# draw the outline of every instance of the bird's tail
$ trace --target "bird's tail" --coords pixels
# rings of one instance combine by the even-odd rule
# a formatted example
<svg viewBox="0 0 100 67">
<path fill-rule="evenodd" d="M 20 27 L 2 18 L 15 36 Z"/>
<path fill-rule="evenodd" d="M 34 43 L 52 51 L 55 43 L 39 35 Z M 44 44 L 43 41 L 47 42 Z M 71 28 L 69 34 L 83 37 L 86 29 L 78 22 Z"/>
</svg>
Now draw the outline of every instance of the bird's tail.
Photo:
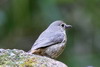
<svg viewBox="0 0 100 67">
<path fill-rule="evenodd" d="M 37 51 L 35 50 L 29 50 L 28 53 L 30 54 L 32 54 Z"/>
</svg>

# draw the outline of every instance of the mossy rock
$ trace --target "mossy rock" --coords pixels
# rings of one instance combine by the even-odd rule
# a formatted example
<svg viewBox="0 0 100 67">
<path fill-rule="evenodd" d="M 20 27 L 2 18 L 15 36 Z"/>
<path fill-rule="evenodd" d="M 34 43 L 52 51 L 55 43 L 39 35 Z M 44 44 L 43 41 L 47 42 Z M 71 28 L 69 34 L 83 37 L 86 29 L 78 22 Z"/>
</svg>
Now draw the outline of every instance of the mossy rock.
<svg viewBox="0 0 100 67">
<path fill-rule="evenodd" d="M 27 54 L 29 53 L 22 51 L 24 50 L 12 49 L 0 49 L 0 67 L 67 67 L 67 65 L 66 65 L 61 62 L 47 57 L 43 56 L 41 56 L 33 54 Z"/>
</svg>

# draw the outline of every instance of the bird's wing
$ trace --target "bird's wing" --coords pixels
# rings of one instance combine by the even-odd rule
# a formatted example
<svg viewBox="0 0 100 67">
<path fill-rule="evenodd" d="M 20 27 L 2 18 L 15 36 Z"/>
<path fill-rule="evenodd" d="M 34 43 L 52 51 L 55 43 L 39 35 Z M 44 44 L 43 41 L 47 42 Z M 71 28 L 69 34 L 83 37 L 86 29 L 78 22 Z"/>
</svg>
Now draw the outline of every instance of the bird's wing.
<svg viewBox="0 0 100 67">
<path fill-rule="evenodd" d="M 64 34 L 62 33 L 56 33 L 54 34 L 53 32 L 53 36 L 51 33 L 50 36 L 41 38 L 36 41 L 32 47 L 31 51 L 32 50 L 35 50 L 36 49 L 45 47 L 50 46 L 54 44 L 61 43 L 62 42 L 64 38 Z"/>
</svg>

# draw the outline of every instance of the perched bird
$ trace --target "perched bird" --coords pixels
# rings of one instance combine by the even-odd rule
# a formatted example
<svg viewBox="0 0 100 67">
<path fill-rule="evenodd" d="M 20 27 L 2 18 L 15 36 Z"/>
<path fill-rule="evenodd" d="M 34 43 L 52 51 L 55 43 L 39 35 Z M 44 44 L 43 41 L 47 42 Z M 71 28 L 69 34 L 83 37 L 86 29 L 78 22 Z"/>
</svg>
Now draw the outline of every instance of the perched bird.
<svg viewBox="0 0 100 67">
<path fill-rule="evenodd" d="M 59 20 L 57 21 L 55 21 L 52 23 L 50 25 L 46 30 L 42 32 L 38 38 L 33 45 L 30 51 L 28 52 L 31 54 L 36 54 L 49 57 L 52 58 L 56 58 L 61 54 L 65 47 L 66 41 L 67 43 L 67 38 L 65 29 L 73 27 L 70 25 L 68 25 L 63 22 L 64 21 Z"/>
</svg>

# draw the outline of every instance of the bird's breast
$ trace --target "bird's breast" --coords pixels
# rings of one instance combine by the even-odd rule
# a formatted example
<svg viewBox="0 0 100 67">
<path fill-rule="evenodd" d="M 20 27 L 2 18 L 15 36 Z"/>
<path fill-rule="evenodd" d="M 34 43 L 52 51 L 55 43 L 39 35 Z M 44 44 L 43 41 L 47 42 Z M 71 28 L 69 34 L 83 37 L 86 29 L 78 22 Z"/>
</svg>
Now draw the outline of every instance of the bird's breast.
<svg viewBox="0 0 100 67">
<path fill-rule="evenodd" d="M 60 44 L 56 44 L 51 46 L 47 48 L 45 52 L 47 56 L 51 57 L 52 58 L 57 58 L 63 51 L 65 47 L 65 43 L 58 43 Z"/>
</svg>

